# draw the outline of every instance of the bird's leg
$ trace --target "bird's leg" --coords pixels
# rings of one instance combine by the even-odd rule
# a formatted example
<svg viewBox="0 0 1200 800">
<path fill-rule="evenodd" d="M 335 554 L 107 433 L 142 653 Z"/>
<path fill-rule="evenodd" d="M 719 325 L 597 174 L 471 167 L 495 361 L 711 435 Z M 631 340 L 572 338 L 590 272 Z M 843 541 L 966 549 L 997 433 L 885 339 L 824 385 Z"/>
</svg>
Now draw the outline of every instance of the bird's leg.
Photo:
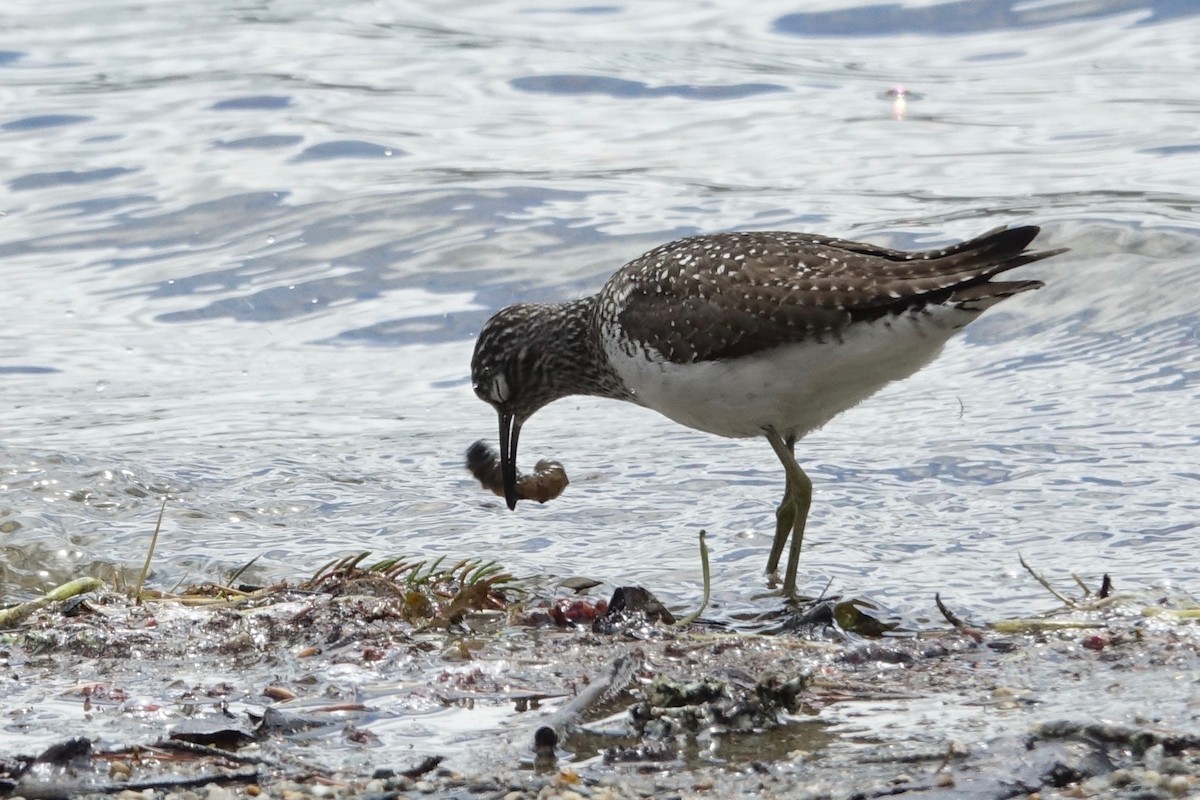
<svg viewBox="0 0 1200 800">
<path fill-rule="evenodd" d="M 766 571 L 772 575 L 776 573 L 784 546 L 792 530 L 795 508 L 792 499 L 792 490 L 793 484 L 790 474 L 786 475 L 785 493 L 776 511 L 776 529 Z M 794 452 L 795 437 L 790 436 L 786 439 L 785 444 L 789 452 Z"/>
<path fill-rule="evenodd" d="M 797 571 L 805 526 L 812 499 L 812 483 L 796 461 L 793 454 L 794 440 L 790 438 L 786 443 L 772 427 L 764 428 L 766 437 L 783 465 L 787 478 L 787 494 L 785 499 L 790 499 L 793 508 L 792 535 L 788 564 L 784 575 L 783 592 L 785 596 L 792 597 L 795 593 Z M 778 566 L 778 558 L 774 551 L 776 547 L 782 550 L 782 543 L 779 539 L 777 530 L 777 540 L 773 545 L 772 560 L 769 564 L 769 568 Z"/>
</svg>

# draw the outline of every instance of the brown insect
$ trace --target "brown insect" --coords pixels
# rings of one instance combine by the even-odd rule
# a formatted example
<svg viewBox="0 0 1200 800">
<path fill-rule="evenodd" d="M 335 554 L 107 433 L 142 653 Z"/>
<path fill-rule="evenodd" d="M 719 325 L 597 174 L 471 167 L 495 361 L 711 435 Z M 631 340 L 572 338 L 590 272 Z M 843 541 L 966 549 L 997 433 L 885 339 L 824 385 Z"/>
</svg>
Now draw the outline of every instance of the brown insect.
<svg viewBox="0 0 1200 800">
<path fill-rule="evenodd" d="M 537 462 L 532 473 L 528 474 L 517 473 L 516 486 L 518 498 L 544 503 L 558 497 L 570 483 L 564 468 L 558 461 L 543 459 Z M 480 439 L 469 447 L 466 454 L 466 467 L 484 487 L 500 497 L 505 496 L 500 456 L 496 451 Z"/>
</svg>

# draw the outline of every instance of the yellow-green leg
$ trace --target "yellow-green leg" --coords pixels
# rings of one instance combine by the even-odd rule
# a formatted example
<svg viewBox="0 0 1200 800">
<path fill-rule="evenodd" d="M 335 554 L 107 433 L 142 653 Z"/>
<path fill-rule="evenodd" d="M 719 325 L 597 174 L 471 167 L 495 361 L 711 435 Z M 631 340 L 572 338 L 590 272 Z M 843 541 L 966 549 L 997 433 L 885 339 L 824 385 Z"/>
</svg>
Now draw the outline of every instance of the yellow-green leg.
<svg viewBox="0 0 1200 800">
<path fill-rule="evenodd" d="M 764 428 L 764 433 L 784 468 L 786 476 L 785 494 L 776 513 L 777 527 L 767 568 L 768 573 L 773 573 L 777 570 L 783 547 L 790 533 L 792 539 L 782 588 L 785 596 L 792 597 L 795 593 L 799 559 L 805 526 L 812 499 L 812 483 L 794 458 L 794 437 L 789 436 L 786 441 L 772 428 Z"/>
<path fill-rule="evenodd" d="M 790 475 L 786 475 L 785 493 L 776 510 L 776 526 L 775 533 L 766 571 L 772 575 L 776 573 L 784 547 L 792 531 L 795 509 L 791 496 L 793 484 Z M 795 437 L 788 437 L 785 441 L 785 445 L 790 453 L 794 453 Z"/>
</svg>

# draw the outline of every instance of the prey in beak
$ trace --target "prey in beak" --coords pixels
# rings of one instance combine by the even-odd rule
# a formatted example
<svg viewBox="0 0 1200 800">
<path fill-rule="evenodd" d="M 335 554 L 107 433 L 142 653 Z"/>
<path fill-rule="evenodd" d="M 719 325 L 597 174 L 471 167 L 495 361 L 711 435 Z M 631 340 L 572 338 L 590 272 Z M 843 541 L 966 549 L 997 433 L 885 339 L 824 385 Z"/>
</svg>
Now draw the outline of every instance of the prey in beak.
<svg viewBox="0 0 1200 800">
<path fill-rule="evenodd" d="M 500 413 L 500 429 L 501 455 L 483 441 L 477 441 L 469 447 L 466 453 L 466 466 L 483 487 L 504 498 L 510 510 L 514 510 L 518 500 L 529 500 L 544 503 L 559 497 L 570 482 L 563 465 L 556 460 L 542 459 L 537 462 L 532 473 L 522 474 L 517 465 L 517 445 L 521 424 L 513 415 Z"/>
</svg>

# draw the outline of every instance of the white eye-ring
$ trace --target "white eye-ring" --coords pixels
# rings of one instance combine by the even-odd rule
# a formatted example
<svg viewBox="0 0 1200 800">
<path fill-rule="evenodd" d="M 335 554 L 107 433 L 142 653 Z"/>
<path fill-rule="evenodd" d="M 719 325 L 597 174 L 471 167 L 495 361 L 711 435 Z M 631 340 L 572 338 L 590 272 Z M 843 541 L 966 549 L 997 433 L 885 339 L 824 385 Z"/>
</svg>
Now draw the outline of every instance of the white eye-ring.
<svg viewBox="0 0 1200 800">
<path fill-rule="evenodd" d="M 509 388 L 508 383 L 503 374 L 497 374 L 493 380 L 491 388 L 491 398 L 493 402 L 502 403 L 508 402 L 509 394 Z"/>
</svg>

